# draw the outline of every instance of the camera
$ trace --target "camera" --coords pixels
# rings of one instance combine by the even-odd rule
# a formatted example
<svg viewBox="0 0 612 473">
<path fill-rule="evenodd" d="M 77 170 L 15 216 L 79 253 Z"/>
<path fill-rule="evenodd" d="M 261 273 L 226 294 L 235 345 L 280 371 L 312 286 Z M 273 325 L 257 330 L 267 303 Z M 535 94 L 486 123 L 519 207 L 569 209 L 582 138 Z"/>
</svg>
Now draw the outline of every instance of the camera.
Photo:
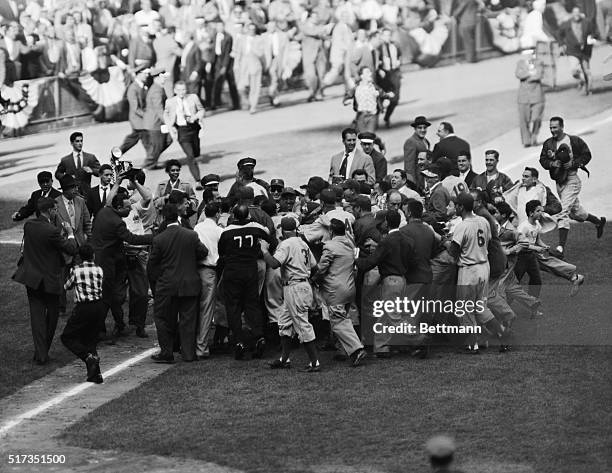
<svg viewBox="0 0 612 473">
<path fill-rule="evenodd" d="M 128 180 L 134 180 L 136 176 L 141 170 L 138 168 L 134 168 L 132 162 L 124 159 L 122 159 L 122 151 L 117 147 L 113 147 L 111 151 L 111 157 L 110 159 L 111 165 L 114 169 L 116 175 L 123 174 Z"/>
</svg>

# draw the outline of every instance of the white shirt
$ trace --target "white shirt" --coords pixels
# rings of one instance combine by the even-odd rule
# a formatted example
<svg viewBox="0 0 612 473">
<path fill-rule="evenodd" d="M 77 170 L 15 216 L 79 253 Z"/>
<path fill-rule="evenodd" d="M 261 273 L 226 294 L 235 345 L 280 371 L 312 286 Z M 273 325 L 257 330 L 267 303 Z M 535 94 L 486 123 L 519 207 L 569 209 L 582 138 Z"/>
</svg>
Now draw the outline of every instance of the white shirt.
<svg viewBox="0 0 612 473">
<path fill-rule="evenodd" d="M 264 187 L 255 182 L 251 182 L 245 186 L 252 188 L 254 192 L 254 197 L 256 197 L 260 195 L 265 197 L 269 196 L 268 195 Z"/>
<path fill-rule="evenodd" d="M 101 185 L 100 184 L 99 191 L 100 200 L 103 204 L 107 204 L 104 198 L 105 189 L 106 191 L 106 196 L 107 198 L 110 192 L 110 186 L 106 186 L 104 187 Z"/>
<path fill-rule="evenodd" d="M 517 194 L 517 214 L 519 225 L 528 219 L 525 207 L 526 207 L 526 203 L 532 200 L 538 200 L 544 207 L 546 203 L 546 188 L 542 185 L 535 185 L 529 189 L 525 187 L 520 187 Z"/>
<path fill-rule="evenodd" d="M 184 48 L 181 56 L 180 67 L 183 68 L 185 67 L 187 59 L 187 57 L 192 48 L 195 42 L 191 41 L 186 44 Z"/>
<path fill-rule="evenodd" d="M 398 189 L 400 193 L 408 198 L 417 200 L 422 203 L 424 203 L 424 200 L 422 196 L 412 189 L 405 185 Z"/>
<path fill-rule="evenodd" d="M 187 125 L 186 116 L 187 115 L 185 109 L 186 109 L 184 101 L 185 100 L 178 97 L 175 99 L 177 100 L 176 115 L 176 125 L 179 126 L 185 126 Z"/>
<path fill-rule="evenodd" d="M 354 160 L 355 153 L 356 151 L 356 147 L 353 151 L 348 154 L 346 170 L 345 174 L 343 177 L 346 179 L 350 178 L 350 172 L 353 160 Z M 346 149 L 343 154 L 342 158 L 340 162 L 340 168 L 342 165 L 342 163 L 346 155 Z"/>
<path fill-rule="evenodd" d="M 519 240 L 525 240 L 529 242 L 529 244 L 535 245 L 537 240 L 538 235 L 541 233 L 542 229 L 541 223 L 536 221 L 535 225 L 531 224 L 529 220 L 525 220 L 525 221 L 519 224 L 517 228 L 519 235 Z"/>
<path fill-rule="evenodd" d="M 469 173 L 471 169 L 468 169 L 468 170 L 464 172 L 460 172 L 460 174 L 459 178 L 463 181 L 465 182 L 465 179 Z"/>
<path fill-rule="evenodd" d="M 279 50 L 279 37 L 278 32 L 274 32 L 271 36 L 272 55 L 274 57 L 278 56 Z"/>
<path fill-rule="evenodd" d="M 77 156 L 81 155 L 80 156 L 81 166 L 80 166 L 82 169 L 83 165 L 83 157 L 82 152 L 79 152 L 73 151 L 73 157 L 76 170 L 77 169 L 79 169 L 79 166 Z"/>
<path fill-rule="evenodd" d="M 15 41 L 10 38 L 7 36 L 5 36 L 4 39 L 10 59 L 14 61 L 15 60 L 14 53 L 15 49 L 14 47 Z"/>
<path fill-rule="evenodd" d="M 217 33 L 215 41 L 215 55 L 220 56 L 222 53 L 222 43 L 224 39 L 224 34 L 222 33 Z"/>
<path fill-rule="evenodd" d="M 209 218 L 206 218 L 194 227 L 194 231 L 198 234 L 200 241 L 205 245 L 208 250 L 208 256 L 200 262 L 207 266 L 216 266 L 219 258 L 218 249 L 218 243 L 223 229 L 215 223 L 215 221 Z"/>
</svg>

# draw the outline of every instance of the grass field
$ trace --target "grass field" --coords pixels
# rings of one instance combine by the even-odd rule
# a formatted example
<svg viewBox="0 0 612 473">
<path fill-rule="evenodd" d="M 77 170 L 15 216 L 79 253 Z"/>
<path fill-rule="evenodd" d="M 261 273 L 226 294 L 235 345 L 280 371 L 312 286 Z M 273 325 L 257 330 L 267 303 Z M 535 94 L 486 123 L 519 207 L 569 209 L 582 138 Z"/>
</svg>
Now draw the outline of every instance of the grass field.
<svg viewBox="0 0 612 473">
<path fill-rule="evenodd" d="M 545 318 L 535 320 L 524 318 L 517 322 L 515 350 L 503 355 L 492 349 L 477 357 L 456 354 L 447 349 L 438 350 L 430 360 L 415 360 L 406 356 L 389 360 L 370 360 L 366 366 L 354 369 L 333 360 L 328 352 L 323 355 L 324 372 L 313 375 L 292 371 L 274 372 L 267 369 L 264 361 L 238 362 L 226 357 L 190 364 L 179 364 L 163 375 L 99 409 L 67 430 L 64 438 L 71 444 L 91 448 L 112 449 L 201 459 L 250 472 L 281 473 L 314 471 L 329 472 L 398 472 L 426 470 L 422 445 L 432 433 L 448 432 L 457 438 L 459 465 L 472 472 L 534 471 L 539 472 L 604 472 L 612 468 L 610 393 L 612 386 L 609 305 L 612 301 L 608 288 L 612 275 L 608 257 L 612 251 L 612 234 L 596 242 L 593 227 L 585 224 L 573 226 L 567 253 L 587 275 L 587 281 L 576 298 L 568 297 L 568 284 L 546 274 L 543 295 Z M 307 361 L 300 349 L 292 356 L 296 369 Z"/>
</svg>

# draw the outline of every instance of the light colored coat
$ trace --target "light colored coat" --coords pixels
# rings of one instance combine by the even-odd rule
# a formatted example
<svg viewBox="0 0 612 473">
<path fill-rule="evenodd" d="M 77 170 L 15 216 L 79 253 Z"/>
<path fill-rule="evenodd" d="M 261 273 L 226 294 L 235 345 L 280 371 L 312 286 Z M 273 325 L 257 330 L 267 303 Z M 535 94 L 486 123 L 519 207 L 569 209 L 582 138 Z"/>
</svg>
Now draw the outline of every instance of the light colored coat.
<svg viewBox="0 0 612 473">
<path fill-rule="evenodd" d="M 205 110 L 196 94 L 187 94 L 183 99 L 187 109 L 185 111 L 187 115 L 197 117 L 200 121 L 204 118 Z M 170 128 L 174 127 L 176 123 L 176 113 L 178 101 L 178 97 L 175 96 L 166 100 L 163 116 L 164 123 Z"/>
<path fill-rule="evenodd" d="M 356 148 L 354 157 L 348 174 L 349 178 L 356 169 L 364 169 L 368 176 L 368 184 L 374 184 L 376 175 L 374 165 L 371 157 L 358 148 Z M 340 168 L 345 155 L 344 151 L 332 156 L 331 161 L 329 178 L 331 182 L 333 176 L 339 175 Z"/>
</svg>

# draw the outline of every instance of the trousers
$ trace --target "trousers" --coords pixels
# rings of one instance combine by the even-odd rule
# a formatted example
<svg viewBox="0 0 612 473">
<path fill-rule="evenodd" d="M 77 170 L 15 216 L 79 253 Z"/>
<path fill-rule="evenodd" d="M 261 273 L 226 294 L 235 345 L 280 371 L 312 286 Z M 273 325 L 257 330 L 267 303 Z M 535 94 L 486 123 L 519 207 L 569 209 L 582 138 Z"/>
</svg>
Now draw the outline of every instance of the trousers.
<svg viewBox="0 0 612 473">
<path fill-rule="evenodd" d="M 199 167 L 196 161 L 200 156 L 200 142 L 199 135 L 200 125 L 194 126 L 188 125 L 190 126 L 181 126 L 177 127 L 178 133 L 178 141 L 185 155 L 189 169 L 196 183 L 200 183 L 200 172 Z"/>
<path fill-rule="evenodd" d="M 225 305 L 229 327 L 233 334 L 234 342 L 246 344 L 263 336 L 263 319 L 260 305 L 258 289 L 258 271 L 257 262 L 251 264 L 241 265 L 229 265 L 225 267 L 223 274 L 223 286 Z M 250 337 L 242 328 L 242 315 L 243 311 L 245 321 L 251 332 Z"/>
<path fill-rule="evenodd" d="M 61 340 L 65 347 L 83 361 L 87 358 L 88 354 L 97 354 L 96 344 L 97 345 L 98 328 L 103 321 L 106 313 L 106 306 L 102 300 L 90 301 L 78 302 L 75 306 L 74 312 L 68 320 L 61 336 Z"/>
<path fill-rule="evenodd" d="M 181 297 L 174 295 L 164 295 L 156 294 L 154 306 L 154 319 L 158 337 L 158 341 L 161 351 L 161 355 L 165 357 L 171 357 L 173 354 L 173 348 L 178 329 L 178 333 L 180 340 L 182 358 L 186 361 L 194 361 L 196 354 L 196 331 L 198 307 L 198 296 L 187 296 Z"/>
<path fill-rule="evenodd" d="M 30 311 L 31 325 L 34 347 L 34 360 L 40 362 L 47 362 L 49 350 L 54 337 L 59 315 L 59 295 L 45 292 L 43 283 L 39 288 L 35 289 L 27 287 L 27 293 Z"/>
</svg>

